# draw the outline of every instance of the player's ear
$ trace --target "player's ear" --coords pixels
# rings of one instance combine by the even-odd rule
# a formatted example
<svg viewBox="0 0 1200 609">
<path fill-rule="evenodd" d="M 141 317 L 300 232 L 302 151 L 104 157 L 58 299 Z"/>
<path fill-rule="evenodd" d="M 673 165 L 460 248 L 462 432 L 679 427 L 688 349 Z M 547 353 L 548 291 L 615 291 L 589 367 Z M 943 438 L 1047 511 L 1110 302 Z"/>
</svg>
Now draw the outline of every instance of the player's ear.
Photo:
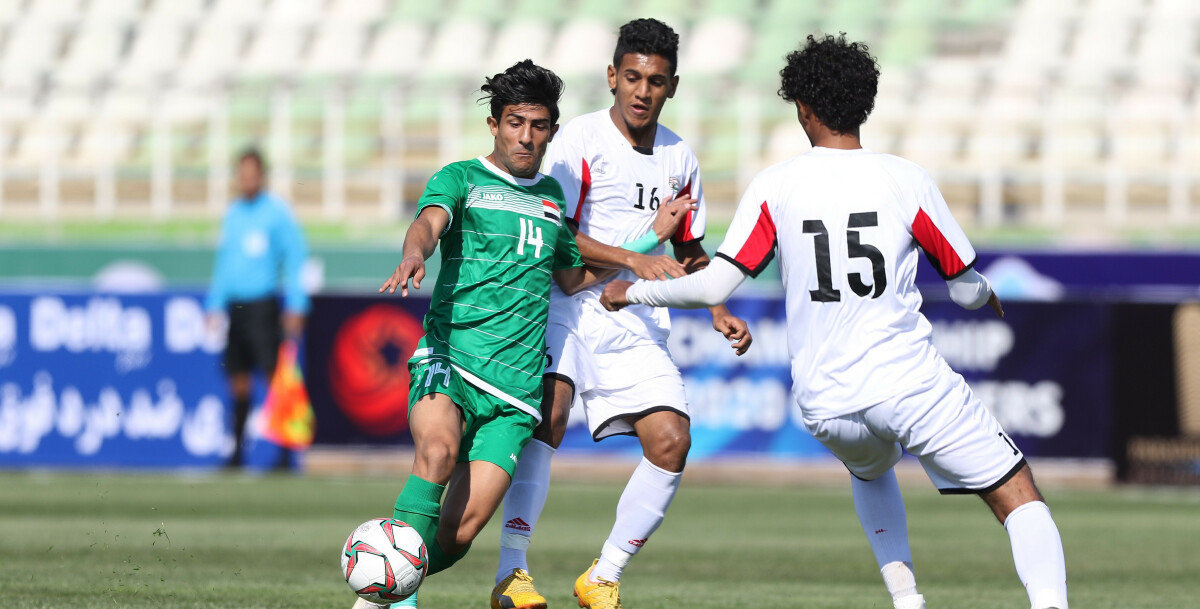
<svg viewBox="0 0 1200 609">
<path fill-rule="evenodd" d="M 617 69 L 614 65 L 609 65 L 607 69 L 607 79 L 610 90 L 615 91 L 617 83 Z"/>
<path fill-rule="evenodd" d="M 667 98 L 673 98 L 677 89 L 679 81 L 679 77 L 676 75 L 671 78 L 667 93 Z"/>
<path fill-rule="evenodd" d="M 798 100 L 796 102 L 798 120 L 801 124 L 805 128 L 812 119 L 812 113 L 811 108 L 802 102 Z"/>
<path fill-rule="evenodd" d="M 551 142 L 556 134 L 558 130 L 560 125 L 556 124 L 551 126 L 549 138 L 548 137 L 547 142 Z"/>
<path fill-rule="evenodd" d="M 487 116 L 487 123 L 491 132 L 494 137 L 498 136 L 499 126 L 498 120 L 491 116 Z"/>
</svg>

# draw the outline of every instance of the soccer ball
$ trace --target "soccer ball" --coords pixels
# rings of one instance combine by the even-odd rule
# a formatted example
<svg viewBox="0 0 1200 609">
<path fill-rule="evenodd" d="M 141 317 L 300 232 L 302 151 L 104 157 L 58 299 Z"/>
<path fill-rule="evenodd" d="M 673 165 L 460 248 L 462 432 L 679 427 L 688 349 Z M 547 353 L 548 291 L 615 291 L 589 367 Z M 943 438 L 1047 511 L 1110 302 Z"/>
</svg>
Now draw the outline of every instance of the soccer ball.
<svg viewBox="0 0 1200 609">
<path fill-rule="evenodd" d="M 428 570 L 428 554 L 426 546 L 418 532 L 402 521 L 388 518 L 377 518 L 359 525 L 350 535 L 346 541 L 341 559 L 342 572 L 351 589 L 360 597 L 372 603 L 384 605 L 404 600 L 416 592 Z"/>
</svg>

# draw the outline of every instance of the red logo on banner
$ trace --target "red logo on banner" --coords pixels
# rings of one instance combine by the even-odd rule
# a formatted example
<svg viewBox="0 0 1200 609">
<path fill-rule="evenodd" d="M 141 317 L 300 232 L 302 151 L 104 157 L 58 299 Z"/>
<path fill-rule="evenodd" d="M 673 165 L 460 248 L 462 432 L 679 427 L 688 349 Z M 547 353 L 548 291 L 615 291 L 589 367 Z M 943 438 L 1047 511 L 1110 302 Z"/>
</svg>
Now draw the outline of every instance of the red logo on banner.
<svg viewBox="0 0 1200 609">
<path fill-rule="evenodd" d="M 364 432 L 374 435 L 391 435 L 407 429 L 408 390 L 410 377 L 407 362 L 424 332 L 421 321 L 399 308 L 391 305 L 375 305 L 352 317 L 340 327 L 334 340 L 329 366 L 331 392 L 340 409 Z"/>
</svg>

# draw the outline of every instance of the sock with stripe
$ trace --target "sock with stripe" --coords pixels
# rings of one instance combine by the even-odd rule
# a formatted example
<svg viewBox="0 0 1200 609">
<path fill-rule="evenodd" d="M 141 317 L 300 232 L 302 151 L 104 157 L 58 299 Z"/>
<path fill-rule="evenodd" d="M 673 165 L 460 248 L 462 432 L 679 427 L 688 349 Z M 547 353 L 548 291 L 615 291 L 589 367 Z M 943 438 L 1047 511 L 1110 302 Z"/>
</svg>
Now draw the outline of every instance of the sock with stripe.
<svg viewBox="0 0 1200 609">
<path fill-rule="evenodd" d="M 618 503 L 615 523 L 591 576 L 592 581 L 600 579 L 617 582 L 630 559 L 636 554 L 662 522 L 665 514 L 678 488 L 682 472 L 669 472 L 654 465 L 643 457 L 630 479 Z"/>
<path fill-rule="evenodd" d="M 527 553 L 531 538 L 547 498 L 550 480 L 550 462 L 555 452 L 554 448 L 543 442 L 535 439 L 530 441 L 525 447 L 514 473 L 510 487 L 505 495 L 503 507 L 499 565 L 496 575 L 496 584 L 511 575 L 514 569 L 528 570 Z"/>
<path fill-rule="evenodd" d="M 851 476 L 851 483 L 856 514 L 870 544 L 885 583 L 895 602 L 905 597 L 917 595 L 917 591 L 908 536 L 905 507 L 894 470 L 890 470 L 875 480 L 867 481 Z"/>
</svg>

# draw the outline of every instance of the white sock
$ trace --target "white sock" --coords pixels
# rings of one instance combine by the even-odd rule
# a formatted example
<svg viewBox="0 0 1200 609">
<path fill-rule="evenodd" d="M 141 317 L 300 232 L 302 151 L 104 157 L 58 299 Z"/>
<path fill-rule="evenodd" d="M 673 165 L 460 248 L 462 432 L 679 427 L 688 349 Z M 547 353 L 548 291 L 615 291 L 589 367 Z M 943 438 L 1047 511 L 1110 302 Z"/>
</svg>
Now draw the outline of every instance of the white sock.
<svg viewBox="0 0 1200 609">
<path fill-rule="evenodd" d="M 1064 553 L 1059 532 L 1052 518 L 1048 506 L 1039 500 L 1022 505 L 1011 512 L 1005 520 L 1004 525 L 1010 536 L 1016 570 L 1029 595 L 1032 609 L 1045 609 L 1052 607 L 1059 609 L 1068 609 Z"/>
<path fill-rule="evenodd" d="M 865 481 L 852 476 L 851 481 L 854 504 L 858 518 L 874 553 L 880 568 L 893 562 L 912 563 L 911 553 L 909 545 L 905 507 L 894 471 L 890 470 L 886 473 L 873 481 Z"/>
<path fill-rule="evenodd" d="M 527 553 L 533 531 L 542 512 L 547 498 L 550 480 L 550 465 L 555 449 L 544 442 L 534 439 L 527 444 L 515 469 L 511 484 L 505 496 L 503 506 L 499 564 L 496 576 L 496 583 L 511 575 L 514 569 L 528 570 Z"/>
<path fill-rule="evenodd" d="M 591 577 L 615 582 L 620 580 L 623 569 L 633 555 L 637 553 L 663 521 L 664 515 L 678 488 L 682 473 L 666 471 L 654 465 L 643 457 L 630 479 L 618 503 L 615 523 Z"/>
</svg>

